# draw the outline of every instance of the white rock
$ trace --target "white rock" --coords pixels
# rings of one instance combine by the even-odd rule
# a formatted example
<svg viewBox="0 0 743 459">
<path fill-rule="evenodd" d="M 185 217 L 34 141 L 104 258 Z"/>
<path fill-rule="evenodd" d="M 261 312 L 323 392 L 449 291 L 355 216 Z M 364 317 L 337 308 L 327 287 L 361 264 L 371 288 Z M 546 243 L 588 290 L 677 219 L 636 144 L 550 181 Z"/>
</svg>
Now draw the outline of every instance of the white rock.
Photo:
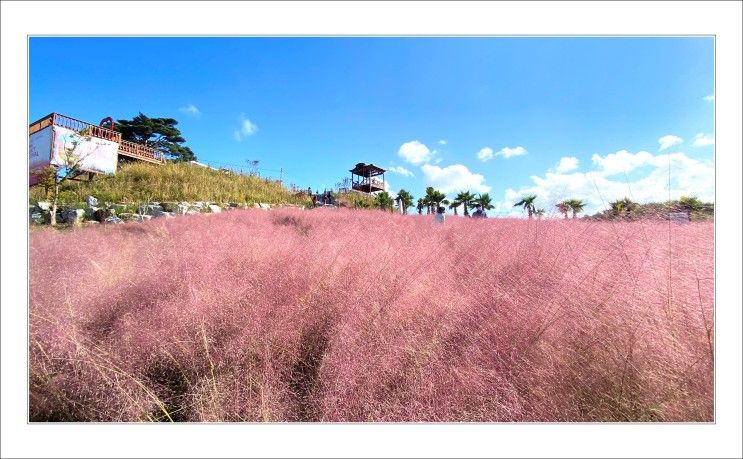
<svg viewBox="0 0 743 459">
<path fill-rule="evenodd" d="M 115 216 L 108 216 L 104 221 L 104 223 L 109 224 L 122 224 L 124 223 L 123 220 Z"/>
<path fill-rule="evenodd" d="M 212 213 L 220 213 L 221 211 L 221 210 L 220 206 L 212 204 L 211 203 L 208 207 L 209 211 Z"/>
</svg>

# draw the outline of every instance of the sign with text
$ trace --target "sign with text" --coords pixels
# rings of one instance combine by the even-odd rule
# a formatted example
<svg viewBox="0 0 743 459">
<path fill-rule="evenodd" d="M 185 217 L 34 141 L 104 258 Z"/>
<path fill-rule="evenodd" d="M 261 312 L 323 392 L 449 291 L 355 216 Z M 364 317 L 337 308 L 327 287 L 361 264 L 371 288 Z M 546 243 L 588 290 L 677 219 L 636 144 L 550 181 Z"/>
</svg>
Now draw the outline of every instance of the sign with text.
<svg viewBox="0 0 743 459">
<path fill-rule="evenodd" d="M 53 125 L 54 135 L 53 155 L 51 163 L 57 166 L 64 167 L 72 161 L 79 161 L 79 169 L 86 171 L 110 174 L 115 173 L 118 160 L 118 143 L 92 136 L 87 136 L 64 127 Z"/>
<path fill-rule="evenodd" d="M 29 185 L 32 186 L 39 182 L 39 178 L 33 173 L 50 164 L 51 153 L 52 149 L 52 125 L 45 128 L 34 133 L 29 136 Z"/>
</svg>

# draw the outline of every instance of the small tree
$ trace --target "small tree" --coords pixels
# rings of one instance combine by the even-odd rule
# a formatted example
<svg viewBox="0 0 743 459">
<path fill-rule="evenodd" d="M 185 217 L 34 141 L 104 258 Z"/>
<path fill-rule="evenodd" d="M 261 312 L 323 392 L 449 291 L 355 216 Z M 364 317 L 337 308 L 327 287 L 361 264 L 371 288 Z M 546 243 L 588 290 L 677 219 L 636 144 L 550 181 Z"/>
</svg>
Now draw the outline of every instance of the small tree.
<svg viewBox="0 0 743 459">
<path fill-rule="evenodd" d="M 460 192 L 456 195 L 455 200 L 459 202 L 463 205 L 463 212 L 464 216 L 469 216 L 469 210 L 474 204 L 475 197 L 469 190 L 467 191 Z"/>
<path fill-rule="evenodd" d="M 394 202 L 391 196 L 385 191 L 384 191 L 377 194 L 375 198 L 375 206 L 382 210 L 392 210 Z"/>
<path fill-rule="evenodd" d="M 50 223 L 52 226 L 56 226 L 56 215 L 58 204 L 61 184 L 68 180 L 72 179 L 82 173 L 82 164 L 86 156 L 78 154 L 76 150 L 81 141 L 82 134 L 74 134 L 70 147 L 64 146 L 63 151 L 59 153 L 57 158 L 61 164 L 52 164 L 32 173 L 36 177 L 39 179 L 39 185 L 43 186 L 47 192 L 47 196 L 51 192 Z"/>
<path fill-rule="evenodd" d="M 473 201 L 475 205 L 480 205 L 483 211 L 491 210 L 495 208 L 492 204 L 492 199 L 489 195 L 489 193 L 482 193 L 477 196 Z"/>
<path fill-rule="evenodd" d="M 535 195 L 529 195 L 524 197 L 518 202 L 514 204 L 514 207 L 521 206 L 528 212 L 528 218 L 531 219 L 535 210 L 534 202 L 538 196 Z"/>
<path fill-rule="evenodd" d="M 453 210 L 453 213 L 456 217 L 458 214 L 458 207 L 462 205 L 463 204 L 456 199 L 454 199 L 449 205 L 449 209 Z"/>
<path fill-rule="evenodd" d="M 703 203 L 695 196 L 681 196 L 678 200 L 678 204 L 680 208 L 689 213 L 696 212 L 700 211 L 703 207 Z"/>
<path fill-rule="evenodd" d="M 414 199 L 412 195 L 408 191 L 401 189 L 398 194 L 397 199 L 400 203 L 404 215 L 408 215 L 408 208 L 413 206 Z"/>
<path fill-rule="evenodd" d="M 569 207 L 572 211 L 573 212 L 572 216 L 573 220 L 577 218 L 577 213 L 582 212 L 585 206 L 585 204 L 582 200 L 576 199 L 570 199 L 566 201 L 566 202 Z"/>
<path fill-rule="evenodd" d="M 629 198 L 626 197 L 622 199 L 614 201 L 610 203 L 610 209 L 612 217 L 621 217 L 628 216 L 639 206 Z"/>
</svg>

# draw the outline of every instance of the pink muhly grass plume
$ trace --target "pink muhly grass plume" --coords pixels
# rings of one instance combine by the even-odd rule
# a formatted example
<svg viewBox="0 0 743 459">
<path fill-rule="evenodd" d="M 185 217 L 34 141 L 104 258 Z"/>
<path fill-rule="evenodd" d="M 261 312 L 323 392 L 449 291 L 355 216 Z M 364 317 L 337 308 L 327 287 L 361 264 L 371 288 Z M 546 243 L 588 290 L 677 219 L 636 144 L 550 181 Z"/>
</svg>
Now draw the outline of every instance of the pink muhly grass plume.
<svg viewBox="0 0 743 459">
<path fill-rule="evenodd" d="M 438 226 L 427 216 L 404 216 L 376 211 L 278 209 L 270 211 L 248 210 L 60 232 L 34 229 L 30 236 L 30 420 L 45 421 L 713 421 L 713 223 L 673 224 L 644 222 L 623 223 L 550 220 L 493 219 L 481 221 L 453 217 Z"/>
</svg>

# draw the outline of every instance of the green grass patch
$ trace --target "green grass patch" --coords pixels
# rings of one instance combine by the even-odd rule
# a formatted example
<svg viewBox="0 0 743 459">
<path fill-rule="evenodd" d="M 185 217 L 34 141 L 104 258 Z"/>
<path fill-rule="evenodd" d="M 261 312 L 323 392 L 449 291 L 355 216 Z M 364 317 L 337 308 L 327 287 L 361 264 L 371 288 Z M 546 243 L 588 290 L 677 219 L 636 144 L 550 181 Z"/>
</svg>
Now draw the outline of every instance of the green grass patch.
<svg viewBox="0 0 743 459">
<path fill-rule="evenodd" d="M 152 201 L 205 201 L 221 203 L 233 202 L 250 204 L 260 202 L 275 204 L 291 204 L 306 205 L 310 202 L 306 197 L 294 194 L 274 180 L 219 171 L 183 163 L 168 163 L 164 165 L 156 165 L 140 162 L 119 165 L 118 172 L 114 175 L 100 175 L 88 182 L 68 181 L 61 186 L 60 203 L 68 205 L 84 202 L 88 195 L 95 196 L 100 202 L 121 203 L 138 203 Z M 46 199 L 44 188 L 36 186 L 30 189 L 29 196 L 31 202 Z"/>
</svg>

